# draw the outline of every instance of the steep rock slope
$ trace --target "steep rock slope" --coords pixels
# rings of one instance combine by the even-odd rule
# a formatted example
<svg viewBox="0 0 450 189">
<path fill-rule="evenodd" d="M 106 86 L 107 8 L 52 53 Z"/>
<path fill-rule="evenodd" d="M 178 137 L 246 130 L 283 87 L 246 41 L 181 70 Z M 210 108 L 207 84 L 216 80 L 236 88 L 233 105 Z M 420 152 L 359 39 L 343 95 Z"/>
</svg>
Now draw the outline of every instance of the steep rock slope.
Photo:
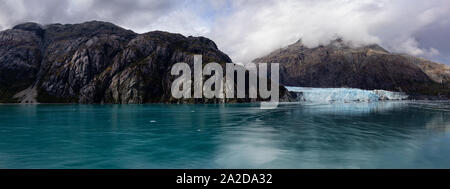
<svg viewBox="0 0 450 189">
<path fill-rule="evenodd" d="M 228 56 L 219 50 L 214 42 L 204 37 L 187 37 L 177 34 L 159 31 L 137 34 L 132 31 L 124 29 L 113 24 L 105 22 L 92 21 L 80 24 L 53 24 L 44 26 L 34 23 L 28 23 L 17 25 L 12 29 L 0 32 L 0 102 L 19 102 L 28 103 L 32 102 L 49 103 L 150 103 L 154 102 L 191 103 L 226 102 L 249 101 L 249 99 L 225 99 L 197 99 L 179 100 L 172 97 L 170 92 L 171 84 L 176 77 L 169 75 L 173 64 L 180 62 L 187 62 L 193 70 L 193 54 L 203 54 L 203 63 L 217 62 L 222 64 L 232 62 Z M 284 96 L 289 95 L 286 90 L 282 88 Z"/>
<path fill-rule="evenodd" d="M 42 56 L 42 52 L 40 48 L 42 44 L 42 39 L 33 32 L 22 30 L 8 30 L 0 33 L 0 97 L 0 101 L 11 101 L 15 93 L 28 87 L 33 83 L 38 73 L 40 67 Z"/>
</svg>

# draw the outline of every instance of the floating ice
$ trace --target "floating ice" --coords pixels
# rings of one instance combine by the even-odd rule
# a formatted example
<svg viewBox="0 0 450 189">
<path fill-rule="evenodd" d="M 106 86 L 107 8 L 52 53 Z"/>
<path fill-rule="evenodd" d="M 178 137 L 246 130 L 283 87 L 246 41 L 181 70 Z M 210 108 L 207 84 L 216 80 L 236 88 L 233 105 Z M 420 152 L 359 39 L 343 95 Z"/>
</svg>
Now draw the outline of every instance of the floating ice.
<svg viewBox="0 0 450 189">
<path fill-rule="evenodd" d="M 318 88 L 296 87 L 286 87 L 289 91 L 294 92 L 303 93 L 298 98 L 299 101 L 303 101 L 319 103 L 323 103 L 342 102 L 346 103 L 351 102 L 373 102 L 383 100 L 404 100 L 409 97 L 403 93 L 399 92 L 394 92 L 383 90 L 366 90 L 351 88 Z"/>
</svg>

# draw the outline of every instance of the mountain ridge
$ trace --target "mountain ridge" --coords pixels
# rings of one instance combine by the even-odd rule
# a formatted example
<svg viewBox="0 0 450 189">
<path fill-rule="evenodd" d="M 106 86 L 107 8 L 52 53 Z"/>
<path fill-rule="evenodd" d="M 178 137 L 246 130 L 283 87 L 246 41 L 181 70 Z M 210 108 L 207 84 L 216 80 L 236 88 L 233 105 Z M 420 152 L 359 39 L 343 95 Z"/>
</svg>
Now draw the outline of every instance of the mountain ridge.
<svg viewBox="0 0 450 189">
<path fill-rule="evenodd" d="M 301 40 L 286 47 L 274 51 L 265 56 L 256 59 L 252 62 L 280 63 L 280 83 L 287 86 L 317 87 L 322 88 L 348 87 L 372 90 L 377 89 L 405 92 L 415 99 L 425 99 L 450 98 L 450 66 L 411 56 L 391 53 L 377 44 L 355 47 L 346 42 L 341 39 L 336 39 L 325 45 L 320 45 L 313 48 L 309 48 L 302 44 Z"/>
<path fill-rule="evenodd" d="M 170 69 L 174 63 L 187 62 L 193 69 L 193 54 L 203 54 L 203 63 L 216 62 L 223 64 L 232 62 L 228 55 L 220 51 L 213 41 L 204 37 L 194 37 L 160 31 L 153 31 L 141 34 L 122 28 L 111 23 L 98 21 L 91 21 L 78 24 L 54 24 L 44 25 L 28 22 L 0 32 L 0 102 L 43 103 L 183 103 L 216 103 L 250 101 L 250 99 L 174 99 L 171 95 L 170 88 L 175 77 L 170 74 Z M 281 91 L 285 96 L 290 94 L 281 86 Z"/>
</svg>

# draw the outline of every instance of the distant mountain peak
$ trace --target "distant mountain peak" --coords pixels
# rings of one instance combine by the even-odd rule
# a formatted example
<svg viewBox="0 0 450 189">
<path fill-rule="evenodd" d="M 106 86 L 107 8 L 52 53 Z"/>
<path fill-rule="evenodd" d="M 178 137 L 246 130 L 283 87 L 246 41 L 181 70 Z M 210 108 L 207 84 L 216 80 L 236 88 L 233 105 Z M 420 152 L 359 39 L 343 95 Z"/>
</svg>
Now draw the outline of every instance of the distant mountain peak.
<svg viewBox="0 0 450 189">
<path fill-rule="evenodd" d="M 337 38 L 326 43 L 315 47 L 308 47 L 303 44 L 301 40 L 286 47 L 276 50 L 265 56 L 255 59 L 254 62 L 271 63 L 280 63 L 280 83 L 287 86 L 312 87 L 346 87 L 366 89 L 380 89 L 406 92 L 410 94 L 423 94 L 450 97 L 449 88 L 448 84 L 450 81 L 450 67 L 445 65 L 434 63 L 426 60 L 404 55 L 391 53 L 377 44 L 361 45 L 356 45 L 341 38 Z"/>
<path fill-rule="evenodd" d="M 297 40 L 296 42 L 287 46 L 283 48 L 280 49 L 285 50 L 292 51 L 299 50 L 303 50 L 321 48 L 325 48 L 331 50 L 342 50 L 363 51 L 368 51 L 380 53 L 391 53 L 379 45 L 374 43 L 373 44 L 361 45 L 355 44 L 351 41 L 347 41 L 340 37 L 338 37 L 334 39 L 329 41 L 330 42 L 320 44 L 314 47 L 308 47 L 304 44 L 302 39 Z"/>
<path fill-rule="evenodd" d="M 360 45 L 356 45 L 349 41 L 347 41 L 342 38 L 338 37 L 338 38 L 332 40 L 324 44 L 321 44 L 315 47 L 309 47 L 304 44 L 302 39 L 297 40 L 296 42 L 287 46 L 274 51 L 267 55 L 263 57 L 255 59 L 253 62 L 264 62 L 264 60 L 281 58 L 286 61 L 289 59 L 296 59 L 302 58 L 298 56 L 302 56 L 308 53 L 315 52 L 329 52 L 327 53 L 335 52 L 339 54 L 346 53 L 360 53 L 368 55 L 368 56 L 378 54 L 390 54 L 390 52 L 385 49 L 378 44 Z"/>
</svg>

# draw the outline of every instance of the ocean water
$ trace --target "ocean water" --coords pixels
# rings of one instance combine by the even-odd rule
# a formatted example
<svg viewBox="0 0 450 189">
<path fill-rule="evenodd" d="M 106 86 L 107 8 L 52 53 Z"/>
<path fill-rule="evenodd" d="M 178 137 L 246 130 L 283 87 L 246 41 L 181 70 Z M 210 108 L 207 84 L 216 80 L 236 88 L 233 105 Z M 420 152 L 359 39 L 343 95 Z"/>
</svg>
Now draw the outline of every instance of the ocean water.
<svg viewBox="0 0 450 189">
<path fill-rule="evenodd" d="M 390 102 L 314 104 L 303 103 L 283 104 L 273 110 L 260 110 L 258 104 L 194 105 L 168 105 L 164 104 L 136 105 L 0 105 L 0 168 L 203 168 L 450 168 L 450 102 L 428 102 L 392 101 Z"/>
</svg>

